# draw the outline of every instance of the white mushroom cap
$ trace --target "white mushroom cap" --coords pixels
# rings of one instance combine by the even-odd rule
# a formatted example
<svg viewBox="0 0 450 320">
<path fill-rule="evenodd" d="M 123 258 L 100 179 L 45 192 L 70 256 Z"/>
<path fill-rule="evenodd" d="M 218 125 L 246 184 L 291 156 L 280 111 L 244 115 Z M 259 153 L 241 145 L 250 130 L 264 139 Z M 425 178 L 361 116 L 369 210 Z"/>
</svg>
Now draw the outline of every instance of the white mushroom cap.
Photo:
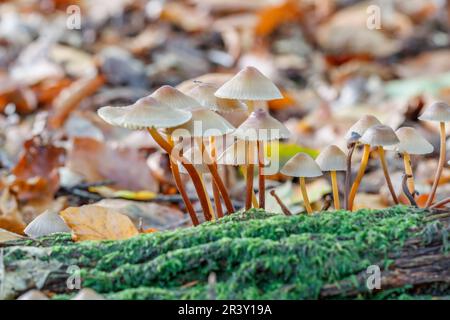
<svg viewBox="0 0 450 320">
<path fill-rule="evenodd" d="M 382 146 L 382 147 L 395 145 L 400 142 L 392 128 L 388 126 L 384 125 L 375 125 L 377 126 L 370 127 L 364 134 L 360 139 L 361 143 L 370 145 L 371 146 Z"/>
<path fill-rule="evenodd" d="M 192 110 L 192 118 L 185 123 L 178 126 L 175 126 L 167 131 L 175 137 L 200 137 L 204 138 L 209 137 L 222 136 L 230 133 L 234 131 L 235 129 L 228 121 L 216 113 L 210 110 L 201 108 L 203 109 L 198 109 Z"/>
<path fill-rule="evenodd" d="M 223 113 L 229 113 L 235 111 L 243 111 L 247 110 L 246 105 L 238 100 L 232 99 L 225 99 L 219 98 L 214 95 L 218 87 L 214 85 L 205 83 L 201 83 L 197 82 L 195 85 L 187 94 L 198 101 L 203 107 L 211 110 Z"/>
<path fill-rule="evenodd" d="M 198 101 L 176 89 L 168 85 L 165 85 L 154 91 L 150 96 L 154 98 L 158 101 L 164 104 L 173 108 L 187 110 L 189 111 L 193 109 L 202 107 Z"/>
<path fill-rule="evenodd" d="M 99 116 L 107 122 L 113 125 L 124 127 L 130 129 L 161 128 L 170 128 L 185 123 L 191 119 L 192 115 L 189 111 L 173 108 L 161 103 L 152 97 L 148 96 L 140 99 L 130 106 L 120 107 L 103 107 L 98 110 Z"/>
<path fill-rule="evenodd" d="M 317 177 L 322 175 L 322 171 L 318 165 L 311 156 L 305 153 L 300 152 L 290 159 L 283 167 L 280 172 L 286 176 L 299 177 Z"/>
<path fill-rule="evenodd" d="M 258 109 L 253 112 L 250 115 L 236 130 L 233 135 L 242 140 L 255 141 L 266 141 L 277 140 L 290 137 L 290 132 L 285 125 L 276 119 L 271 116 L 268 112 L 262 109 Z"/>
<path fill-rule="evenodd" d="M 323 150 L 316 159 L 316 161 L 322 171 L 346 171 L 346 156 L 344 152 L 340 148 L 335 145 L 330 145 Z"/>
<path fill-rule="evenodd" d="M 221 155 L 217 159 L 217 163 L 220 164 L 238 166 L 247 164 L 247 153 L 246 142 L 243 140 L 238 140 L 223 151 Z M 253 150 L 252 161 L 253 165 L 258 163 L 258 157 L 257 148 L 253 147 L 252 150 Z M 265 156 L 263 162 L 265 166 L 271 162 Z"/>
<path fill-rule="evenodd" d="M 105 298 L 104 297 L 93 290 L 89 288 L 83 288 L 78 292 L 76 296 L 71 299 L 72 300 L 105 300 Z"/>
<path fill-rule="evenodd" d="M 271 100 L 284 98 L 281 93 L 274 83 L 254 67 L 246 67 L 238 73 L 232 78 L 221 86 L 215 93 L 217 97 L 226 99 L 249 100 L 255 101 L 262 100 Z"/>
<path fill-rule="evenodd" d="M 381 125 L 381 123 L 375 116 L 369 115 L 363 115 L 357 122 L 353 124 L 347 132 L 345 136 L 345 140 L 349 140 L 352 138 L 352 134 L 353 132 L 361 136 L 366 132 L 366 130 L 373 126 L 377 125 Z"/>
<path fill-rule="evenodd" d="M 64 221 L 57 213 L 46 210 L 46 211 L 42 213 L 38 216 L 31 222 L 30 222 L 23 232 L 32 238 L 36 238 L 47 235 L 60 232 L 70 232 L 71 230 Z"/>
<path fill-rule="evenodd" d="M 17 300 L 49 300 L 47 296 L 42 293 L 41 291 L 32 289 L 34 290 L 30 290 L 18 297 Z"/>
<path fill-rule="evenodd" d="M 447 103 L 439 101 L 433 103 L 428 107 L 425 110 L 419 117 L 420 120 L 424 120 L 442 122 L 449 122 L 450 120 L 450 107 Z"/>
<path fill-rule="evenodd" d="M 417 130 L 411 127 L 402 127 L 395 132 L 400 142 L 395 148 L 395 150 L 401 153 L 406 152 L 410 154 L 420 155 L 432 153 L 434 149 L 433 145 L 426 140 L 423 136 L 421 136 Z"/>
</svg>

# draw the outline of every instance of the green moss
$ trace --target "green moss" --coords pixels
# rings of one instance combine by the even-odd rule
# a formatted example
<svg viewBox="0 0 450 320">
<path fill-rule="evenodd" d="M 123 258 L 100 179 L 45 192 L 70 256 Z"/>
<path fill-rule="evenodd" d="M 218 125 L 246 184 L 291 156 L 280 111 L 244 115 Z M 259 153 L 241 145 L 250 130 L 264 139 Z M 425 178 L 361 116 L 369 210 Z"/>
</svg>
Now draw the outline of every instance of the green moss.
<svg viewBox="0 0 450 320">
<path fill-rule="evenodd" d="M 217 282 L 214 286 L 215 297 L 221 299 L 292 299 L 317 298 L 323 285 L 351 277 L 376 262 L 383 261 L 385 265 L 389 265 L 388 254 L 399 250 L 406 239 L 412 236 L 422 236 L 425 241 L 439 230 L 439 226 L 424 219 L 425 211 L 402 206 L 382 210 L 361 210 L 353 213 L 342 211 L 320 213 L 312 216 L 302 215 L 288 217 L 255 210 L 228 216 L 216 222 L 206 223 L 198 227 L 143 235 L 122 241 L 85 242 L 74 244 L 62 236 L 50 247 L 51 241 L 41 239 L 34 244 L 44 251 L 37 259 L 59 263 L 64 266 L 76 264 L 81 267 L 82 284 L 115 299 L 207 299 L 209 290 L 208 277 L 213 271 L 217 276 Z M 37 255 L 17 247 L 5 248 L 9 254 L 5 260 L 13 268 L 18 259 L 30 259 L 30 255 Z M 63 266 L 50 275 L 64 281 Z M 34 245 L 29 242 L 20 245 Z"/>
</svg>

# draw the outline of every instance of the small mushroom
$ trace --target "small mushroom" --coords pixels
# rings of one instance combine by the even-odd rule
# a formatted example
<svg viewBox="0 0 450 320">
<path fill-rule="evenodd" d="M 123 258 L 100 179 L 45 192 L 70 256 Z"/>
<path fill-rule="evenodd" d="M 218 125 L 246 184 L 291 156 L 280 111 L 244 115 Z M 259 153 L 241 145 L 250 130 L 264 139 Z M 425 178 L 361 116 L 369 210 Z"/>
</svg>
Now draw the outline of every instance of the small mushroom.
<svg viewBox="0 0 450 320">
<path fill-rule="evenodd" d="M 120 107 L 103 107 L 98 110 L 99 116 L 107 122 L 114 125 L 132 129 L 147 129 L 150 134 L 158 145 L 172 157 L 177 156 L 175 152 L 172 152 L 174 148 L 170 141 L 166 141 L 158 131 L 158 129 L 167 129 L 185 123 L 191 119 L 192 115 L 189 111 L 173 108 L 157 101 L 155 98 L 148 96 L 140 99 L 130 106 Z M 207 196 L 204 192 L 199 176 L 193 165 L 187 161 L 183 161 L 183 165 L 189 173 L 199 198 L 206 219 L 209 220 L 212 215 L 207 200 Z M 181 180 L 176 184 L 182 196 L 194 225 L 199 224 L 198 219 L 186 193 L 182 187 Z M 172 168 L 176 168 L 175 164 Z"/>
<path fill-rule="evenodd" d="M 238 111 L 243 111 L 247 110 L 247 106 L 238 100 L 234 99 L 225 99 L 217 97 L 214 95 L 218 88 L 218 87 L 212 84 L 204 83 L 200 82 L 196 82 L 194 86 L 186 94 L 198 101 L 204 108 L 220 113 L 228 113 Z"/>
<path fill-rule="evenodd" d="M 421 120 L 439 122 L 440 128 L 440 155 L 437 169 L 431 191 L 425 205 L 427 207 L 429 207 L 433 201 L 435 196 L 440 177 L 442 173 L 445 162 L 446 150 L 446 132 L 445 123 L 450 121 L 450 107 L 447 103 L 443 102 L 434 102 L 427 108 L 425 110 L 419 118 Z"/>
<path fill-rule="evenodd" d="M 360 140 L 365 146 L 369 146 L 376 147 L 379 154 L 380 160 L 385 178 L 386 181 L 394 202 L 395 204 L 399 203 L 394 189 L 390 178 L 383 147 L 396 145 L 400 142 L 395 133 L 391 128 L 385 125 L 377 125 L 368 129 L 361 138 Z"/>
<path fill-rule="evenodd" d="M 246 154 L 248 155 L 247 168 L 246 210 L 250 209 L 252 201 L 253 179 L 253 155 L 254 143 L 256 143 L 258 166 L 259 188 L 259 208 L 265 208 L 265 182 L 263 168 L 264 170 L 264 142 L 273 141 L 290 137 L 290 132 L 283 124 L 274 118 L 266 111 L 262 109 L 257 109 L 239 126 L 233 134 L 236 137 L 241 140 L 247 141 L 248 145 Z"/>
<path fill-rule="evenodd" d="M 308 213 L 308 214 L 312 214 L 313 211 L 310 204 L 306 189 L 305 178 L 310 178 L 317 177 L 322 175 L 322 171 L 318 165 L 311 156 L 305 153 L 298 153 L 288 161 L 280 171 L 283 175 L 294 177 L 299 177 L 300 181 L 300 187 L 305 207 Z"/>
<path fill-rule="evenodd" d="M 78 292 L 76 296 L 71 299 L 72 300 L 105 300 L 105 298 L 101 295 L 99 294 L 95 291 L 89 288 L 83 288 Z"/>
<path fill-rule="evenodd" d="M 395 150 L 403 155 L 405 173 L 407 177 L 407 183 L 410 194 L 414 196 L 415 192 L 413 173 L 411 165 L 411 160 L 410 155 L 422 155 L 432 153 L 434 148 L 425 138 L 421 136 L 417 130 L 411 127 L 402 127 L 395 132 L 400 142 L 399 144 L 395 146 Z"/>
<path fill-rule="evenodd" d="M 359 136 L 359 138 L 370 128 L 376 125 L 381 125 L 381 122 L 375 117 L 371 115 L 364 115 L 348 130 L 345 137 L 348 142 L 350 147 L 355 147 L 360 140 L 354 138 Z M 364 145 L 363 149 L 363 153 L 359 169 L 348 196 L 348 201 L 347 208 L 352 211 L 354 199 L 363 176 L 367 165 L 370 153 L 370 145 Z M 351 174 L 351 170 L 348 170 L 346 174 L 348 175 L 348 181 Z M 351 162 L 351 159 L 347 160 Z M 353 153 L 351 151 L 350 155 Z M 353 141 L 357 140 L 357 142 Z"/>
<path fill-rule="evenodd" d="M 34 290 L 30 290 L 18 297 L 17 300 L 49 300 L 49 298 L 40 291 L 38 290 L 32 289 Z"/>
<path fill-rule="evenodd" d="M 35 219 L 28 224 L 24 231 L 25 234 L 32 238 L 35 238 L 61 232 L 69 232 L 71 231 L 64 221 L 57 213 L 46 210 L 35 218 Z"/>
<path fill-rule="evenodd" d="M 336 210 L 340 209 L 339 193 L 337 181 L 337 176 L 336 171 L 346 171 L 346 156 L 343 151 L 334 145 L 330 145 L 321 152 L 317 158 L 316 161 L 322 171 L 325 172 L 329 171 L 331 176 L 332 188 L 333 194 L 334 206 Z"/>
<path fill-rule="evenodd" d="M 176 89 L 169 85 L 165 85 L 154 91 L 150 96 L 154 98 L 158 101 L 173 108 L 189 111 L 200 106 L 198 101 Z"/>
</svg>

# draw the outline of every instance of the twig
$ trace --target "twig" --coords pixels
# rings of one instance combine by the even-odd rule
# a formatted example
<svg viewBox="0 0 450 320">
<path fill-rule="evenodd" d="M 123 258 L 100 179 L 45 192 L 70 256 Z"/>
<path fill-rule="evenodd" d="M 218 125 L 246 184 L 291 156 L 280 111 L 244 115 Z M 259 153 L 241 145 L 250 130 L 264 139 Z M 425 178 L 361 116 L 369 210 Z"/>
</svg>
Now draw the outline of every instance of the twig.
<svg viewBox="0 0 450 320">
<path fill-rule="evenodd" d="M 406 174 L 404 174 L 402 178 L 402 190 L 410 203 L 410 205 L 415 206 L 413 207 L 418 207 L 418 206 L 414 198 L 414 195 L 411 194 L 407 184 L 407 180 L 413 176 Z M 415 194 L 415 191 L 414 192 Z"/>
<path fill-rule="evenodd" d="M 274 197 L 277 202 L 281 208 L 284 214 L 291 217 L 292 213 L 282 201 L 278 196 L 275 191 L 276 190 L 271 190 L 270 193 L 271 196 Z"/>
</svg>

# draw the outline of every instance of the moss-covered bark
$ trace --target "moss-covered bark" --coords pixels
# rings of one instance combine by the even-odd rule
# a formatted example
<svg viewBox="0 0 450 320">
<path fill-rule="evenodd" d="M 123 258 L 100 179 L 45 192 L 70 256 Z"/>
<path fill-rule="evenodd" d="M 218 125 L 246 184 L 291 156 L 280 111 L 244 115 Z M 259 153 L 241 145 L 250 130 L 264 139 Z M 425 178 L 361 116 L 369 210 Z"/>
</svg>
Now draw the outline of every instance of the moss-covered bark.
<svg viewBox="0 0 450 320">
<path fill-rule="evenodd" d="M 114 241 L 73 243 L 68 235 L 59 235 L 37 240 L 21 240 L 3 245 L 3 275 L 0 279 L 3 290 L 3 298 L 13 298 L 23 291 L 35 286 L 60 294 L 54 298 L 66 298 L 71 294 L 66 285 L 67 266 L 74 265 L 81 267 L 82 286 L 92 288 L 112 299 L 202 299 L 212 297 L 223 299 L 312 299 L 324 297 L 403 297 L 416 293 L 414 283 L 401 284 L 397 289 L 391 282 L 388 292 L 384 291 L 373 293 L 363 288 L 365 270 L 369 265 L 378 264 L 386 273 L 405 249 L 410 250 L 412 240 L 418 249 L 432 243 L 443 256 L 444 269 L 447 258 L 448 228 L 447 219 L 430 219 L 428 211 L 399 206 L 384 210 L 363 210 L 353 213 L 342 211 L 287 217 L 255 210 L 226 217 L 215 223 L 206 223 L 198 227 L 143 235 L 124 241 Z M 449 290 L 445 275 L 428 286 L 430 290 L 421 290 L 420 294 L 449 295 Z M 214 272 L 218 281 L 208 284 L 208 276 Z M 337 284 L 344 286 L 341 296 L 335 288 Z"/>
</svg>

